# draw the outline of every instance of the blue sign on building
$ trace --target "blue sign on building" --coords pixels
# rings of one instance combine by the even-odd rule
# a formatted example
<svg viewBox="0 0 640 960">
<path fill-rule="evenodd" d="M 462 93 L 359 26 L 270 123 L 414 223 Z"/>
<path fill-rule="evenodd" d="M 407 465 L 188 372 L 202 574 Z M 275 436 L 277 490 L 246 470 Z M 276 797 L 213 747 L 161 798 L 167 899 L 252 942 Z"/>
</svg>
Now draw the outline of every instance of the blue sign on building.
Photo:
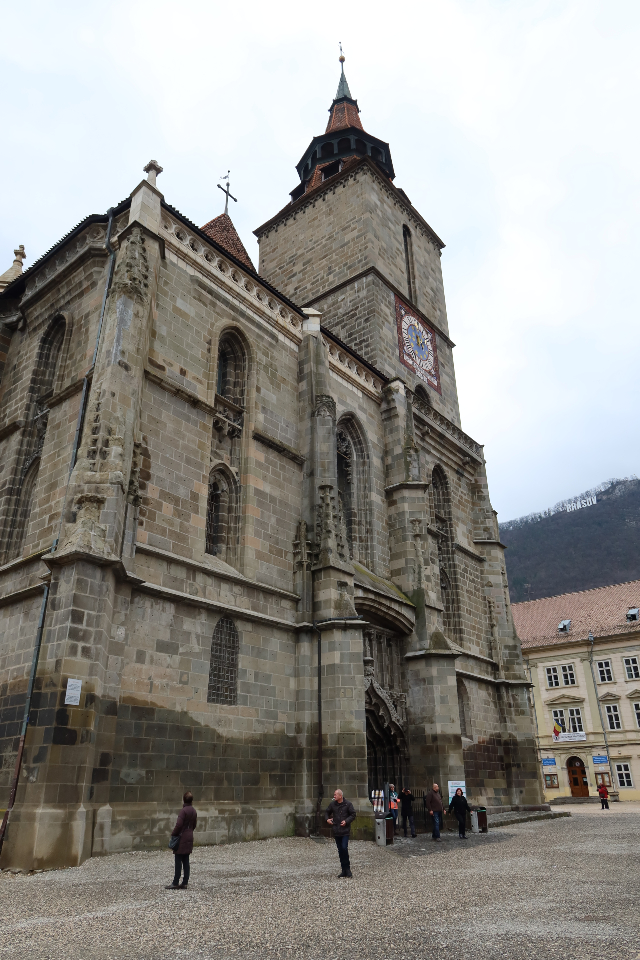
<svg viewBox="0 0 640 960">
<path fill-rule="evenodd" d="M 542 761 L 542 765 L 545 766 L 555 766 L 556 762 L 555 758 L 543 758 Z M 594 761 L 595 763 L 595 759 L 594 757 Z"/>
<path fill-rule="evenodd" d="M 594 755 L 592 758 L 594 765 L 599 764 L 608 764 L 608 757 L 603 755 Z"/>
</svg>

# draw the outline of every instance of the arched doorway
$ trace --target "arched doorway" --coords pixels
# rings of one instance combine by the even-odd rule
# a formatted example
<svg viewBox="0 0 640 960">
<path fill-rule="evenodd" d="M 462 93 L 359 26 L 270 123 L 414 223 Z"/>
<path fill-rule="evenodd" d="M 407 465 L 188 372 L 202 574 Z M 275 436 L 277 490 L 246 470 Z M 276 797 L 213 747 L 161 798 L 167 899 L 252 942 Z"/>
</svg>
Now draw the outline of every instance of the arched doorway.
<svg viewBox="0 0 640 960">
<path fill-rule="evenodd" d="M 567 759 L 567 770 L 572 797 L 589 797 L 589 790 L 587 772 L 584 763 L 580 758 L 574 756 Z"/>
</svg>

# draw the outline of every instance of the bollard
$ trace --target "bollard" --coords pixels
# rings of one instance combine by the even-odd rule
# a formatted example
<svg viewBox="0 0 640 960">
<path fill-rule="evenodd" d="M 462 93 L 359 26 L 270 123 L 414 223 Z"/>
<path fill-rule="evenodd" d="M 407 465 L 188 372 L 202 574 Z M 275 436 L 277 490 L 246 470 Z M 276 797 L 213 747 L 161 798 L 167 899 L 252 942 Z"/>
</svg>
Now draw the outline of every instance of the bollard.
<svg viewBox="0 0 640 960">
<path fill-rule="evenodd" d="M 471 829 L 473 834 L 478 834 L 480 831 L 478 823 L 478 812 L 475 810 L 471 810 Z"/>
</svg>

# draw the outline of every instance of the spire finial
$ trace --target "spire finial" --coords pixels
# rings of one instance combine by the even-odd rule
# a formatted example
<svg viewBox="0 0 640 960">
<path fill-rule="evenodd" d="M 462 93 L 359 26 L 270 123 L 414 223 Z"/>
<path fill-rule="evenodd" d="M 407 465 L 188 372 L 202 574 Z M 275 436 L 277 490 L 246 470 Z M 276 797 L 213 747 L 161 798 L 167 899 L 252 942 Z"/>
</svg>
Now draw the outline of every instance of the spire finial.
<svg viewBox="0 0 640 960">
<path fill-rule="evenodd" d="M 224 214 L 228 216 L 228 201 L 230 196 L 237 203 L 237 198 L 230 194 L 230 181 L 229 183 L 230 170 L 228 170 L 227 174 L 218 179 L 226 181 L 226 185 L 224 188 L 219 182 L 218 188 L 222 190 L 226 197 L 225 202 L 225 207 Z"/>
<path fill-rule="evenodd" d="M 339 61 L 341 64 L 341 74 L 335 99 L 338 100 L 346 97 L 351 98 L 351 95 L 344 71 L 344 67 L 345 57 L 343 53 L 341 41 L 339 44 L 340 52 Z"/>
</svg>

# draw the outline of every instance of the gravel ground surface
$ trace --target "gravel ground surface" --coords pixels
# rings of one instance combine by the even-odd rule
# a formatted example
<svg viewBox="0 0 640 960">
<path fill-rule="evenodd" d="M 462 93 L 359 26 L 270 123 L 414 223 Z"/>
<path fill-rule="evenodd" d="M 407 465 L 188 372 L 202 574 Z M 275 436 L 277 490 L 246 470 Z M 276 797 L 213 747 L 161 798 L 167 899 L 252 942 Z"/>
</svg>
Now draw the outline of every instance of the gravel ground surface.
<svg viewBox="0 0 640 960">
<path fill-rule="evenodd" d="M 369 842 L 351 843 L 353 880 L 338 879 L 339 865 L 334 843 L 292 838 L 196 849 L 192 857 L 192 882 L 187 892 L 163 889 L 172 878 L 171 852 L 131 853 L 90 860 L 79 868 L 33 875 L 0 874 L 0 959 L 22 957 L 32 960 L 178 960 L 303 958 L 307 960 L 363 960 L 367 958 L 457 960 L 548 958 L 640 960 L 640 803 L 619 803 L 606 812 L 592 806 L 571 806 L 572 817 L 510 825 L 463 842 L 451 834 L 438 844 L 423 835 L 382 849 Z"/>
</svg>

